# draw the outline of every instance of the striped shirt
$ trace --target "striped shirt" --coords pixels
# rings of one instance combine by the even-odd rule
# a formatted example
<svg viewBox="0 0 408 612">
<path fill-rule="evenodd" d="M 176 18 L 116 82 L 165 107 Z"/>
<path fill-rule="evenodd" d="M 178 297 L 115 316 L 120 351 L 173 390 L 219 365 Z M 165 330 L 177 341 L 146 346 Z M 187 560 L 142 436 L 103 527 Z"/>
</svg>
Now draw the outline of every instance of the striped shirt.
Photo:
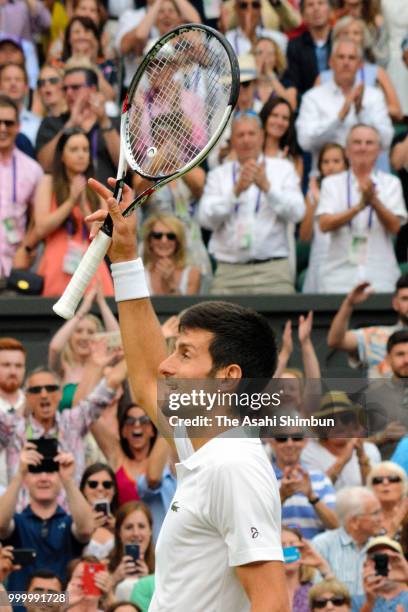
<svg viewBox="0 0 408 612">
<path fill-rule="evenodd" d="M 386 358 L 386 346 L 389 336 L 403 327 L 400 322 L 395 325 L 389 326 L 373 326 L 354 329 L 352 331 L 356 338 L 358 358 L 350 358 L 349 362 L 352 367 L 362 367 L 367 368 L 367 372 L 368 378 L 390 378 L 392 375 L 392 370 Z"/>
<path fill-rule="evenodd" d="M 326 530 L 314 507 L 303 493 L 296 493 L 282 503 L 282 525 L 298 528 L 306 539 L 311 539 L 318 534 Z M 324 473 L 319 470 L 307 470 L 309 475 L 313 491 L 327 507 L 334 509 L 335 505 L 335 490 L 330 480 Z M 282 478 L 282 472 L 274 462 L 273 466 L 279 485 Z"/>
<path fill-rule="evenodd" d="M 350 535 L 346 532 L 344 528 L 340 527 L 338 529 L 327 531 L 318 535 L 314 538 L 312 543 L 317 552 L 327 561 L 332 571 L 338 580 L 346 585 L 352 596 L 364 594 L 363 583 L 362 579 L 363 573 L 363 567 L 366 557 L 366 547 L 368 542 L 361 548 L 358 547 Z"/>
</svg>

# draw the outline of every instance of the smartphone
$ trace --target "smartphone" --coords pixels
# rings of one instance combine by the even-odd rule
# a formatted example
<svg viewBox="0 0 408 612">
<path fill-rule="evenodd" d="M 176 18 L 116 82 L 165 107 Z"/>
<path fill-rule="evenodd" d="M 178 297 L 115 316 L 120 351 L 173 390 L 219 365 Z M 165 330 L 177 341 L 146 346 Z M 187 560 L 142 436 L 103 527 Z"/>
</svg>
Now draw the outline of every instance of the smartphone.
<svg viewBox="0 0 408 612">
<path fill-rule="evenodd" d="M 96 584 L 94 579 L 96 574 L 106 569 L 104 563 L 98 563 L 84 562 L 83 564 L 84 566 L 82 578 L 82 586 L 84 595 L 101 597 L 102 592 Z"/>
<path fill-rule="evenodd" d="M 59 464 L 53 460 L 58 453 L 58 440 L 55 438 L 47 438 L 44 437 L 40 438 L 27 440 L 36 445 L 38 451 L 43 457 L 43 459 L 39 465 L 29 465 L 29 472 L 35 473 L 48 472 L 57 472 L 59 469 Z"/>
<path fill-rule="evenodd" d="M 388 576 L 389 570 L 388 563 L 389 565 L 389 559 L 387 554 L 383 553 L 377 553 L 373 555 L 373 558 L 375 566 L 376 575 L 383 576 Z"/>
<path fill-rule="evenodd" d="M 135 544 L 126 544 L 125 547 L 125 555 L 128 556 L 132 557 L 133 560 L 136 561 L 140 559 L 140 549 L 139 545 Z"/>
<path fill-rule="evenodd" d="M 283 549 L 284 559 L 284 563 L 289 564 L 289 563 L 293 563 L 297 561 L 301 558 L 300 549 L 295 546 L 292 546 L 288 547 L 284 547 Z"/>
<path fill-rule="evenodd" d="M 15 548 L 12 552 L 13 556 L 13 564 L 16 565 L 26 566 L 31 565 L 34 563 L 37 555 L 36 550 L 28 548 L 23 548 L 19 549 Z"/>
<path fill-rule="evenodd" d="M 118 348 L 118 347 L 122 347 L 122 342 L 121 335 L 120 331 L 114 331 L 110 332 L 103 332 L 95 333 L 93 337 L 95 340 L 102 339 L 106 339 L 106 347 L 109 352 L 114 350 Z"/>
<path fill-rule="evenodd" d="M 110 506 L 109 502 L 105 501 L 99 501 L 94 504 L 94 510 L 97 512 L 103 512 L 107 517 L 110 513 Z"/>
</svg>

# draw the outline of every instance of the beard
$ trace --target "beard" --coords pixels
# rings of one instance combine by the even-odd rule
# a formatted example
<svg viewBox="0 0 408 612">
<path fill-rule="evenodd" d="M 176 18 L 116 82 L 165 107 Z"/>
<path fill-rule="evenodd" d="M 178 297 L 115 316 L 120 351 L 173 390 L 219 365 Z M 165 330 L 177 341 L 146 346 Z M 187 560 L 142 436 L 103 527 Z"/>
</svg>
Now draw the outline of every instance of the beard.
<svg viewBox="0 0 408 612">
<path fill-rule="evenodd" d="M 21 386 L 17 380 L 17 379 L 9 379 L 0 383 L 0 390 L 7 394 L 15 393 L 20 387 Z"/>
</svg>

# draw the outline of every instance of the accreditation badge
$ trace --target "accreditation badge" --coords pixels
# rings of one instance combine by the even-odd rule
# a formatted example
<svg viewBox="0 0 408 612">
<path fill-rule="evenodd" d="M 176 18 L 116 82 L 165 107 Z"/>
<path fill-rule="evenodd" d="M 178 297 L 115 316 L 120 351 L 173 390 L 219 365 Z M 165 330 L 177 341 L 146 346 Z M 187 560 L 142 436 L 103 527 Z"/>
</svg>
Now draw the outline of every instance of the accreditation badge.
<svg viewBox="0 0 408 612">
<path fill-rule="evenodd" d="M 366 265 L 368 258 L 368 237 L 365 235 L 352 234 L 349 250 L 349 262 L 354 265 Z"/>
</svg>

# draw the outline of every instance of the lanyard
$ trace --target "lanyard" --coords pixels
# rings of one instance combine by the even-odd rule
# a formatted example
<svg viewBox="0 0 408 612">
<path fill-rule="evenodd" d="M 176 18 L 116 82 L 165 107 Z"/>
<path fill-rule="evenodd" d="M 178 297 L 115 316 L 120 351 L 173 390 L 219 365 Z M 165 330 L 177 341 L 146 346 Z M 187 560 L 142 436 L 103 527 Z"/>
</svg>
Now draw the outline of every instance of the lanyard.
<svg viewBox="0 0 408 612">
<path fill-rule="evenodd" d="M 17 203 L 17 176 L 16 159 L 15 155 L 13 155 L 12 160 L 12 203 L 15 204 Z"/>
<path fill-rule="evenodd" d="M 363 65 L 360 69 L 360 75 L 361 81 L 364 85 L 365 83 L 365 70 Z"/>
<path fill-rule="evenodd" d="M 96 172 L 98 161 L 98 128 L 96 128 L 92 130 L 90 141 L 91 139 L 91 152 L 94 169 Z"/>
<path fill-rule="evenodd" d="M 351 207 L 351 173 L 349 170 L 347 173 L 347 204 L 349 210 Z M 372 226 L 373 214 L 373 209 L 374 208 L 370 207 L 368 216 L 368 220 L 367 229 L 370 230 Z M 352 228 L 352 222 L 351 219 L 348 223 L 349 227 Z"/>
<path fill-rule="evenodd" d="M 258 191 L 256 200 L 255 211 L 255 215 L 257 215 L 259 211 L 261 202 L 261 191 L 259 187 L 258 186 Z M 237 165 L 234 161 L 232 168 L 233 184 L 235 187 L 237 180 Z M 238 201 L 236 205 L 235 206 L 234 211 L 237 215 L 239 208 L 239 202 Z"/>
</svg>

